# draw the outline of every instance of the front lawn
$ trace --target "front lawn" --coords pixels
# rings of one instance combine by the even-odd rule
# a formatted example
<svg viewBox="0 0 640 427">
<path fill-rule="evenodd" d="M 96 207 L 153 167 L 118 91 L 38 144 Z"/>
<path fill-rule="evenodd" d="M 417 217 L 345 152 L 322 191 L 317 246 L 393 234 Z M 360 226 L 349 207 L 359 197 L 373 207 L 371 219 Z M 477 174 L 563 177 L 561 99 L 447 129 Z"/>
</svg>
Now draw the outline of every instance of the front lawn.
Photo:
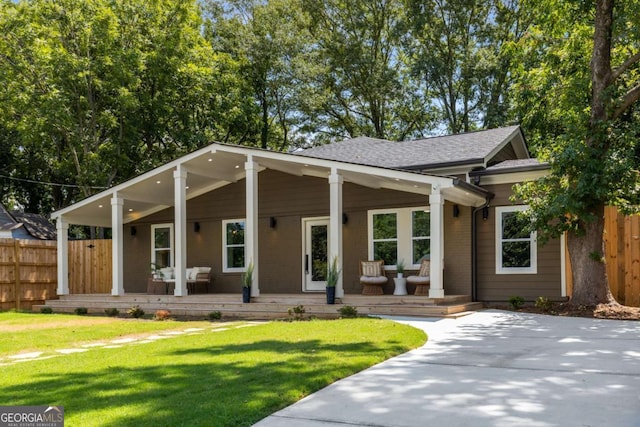
<svg viewBox="0 0 640 427">
<path fill-rule="evenodd" d="M 60 354 L 50 358 L 13 363 L 2 366 L 3 379 L 0 394 L 1 405 L 59 405 L 65 407 L 65 426 L 243 426 L 250 425 L 268 415 L 333 382 L 393 356 L 422 345 L 426 338 L 423 332 L 391 321 L 376 319 L 351 319 L 323 321 L 251 323 L 165 322 L 143 322 L 111 319 L 135 325 L 172 325 L 187 332 L 169 331 L 128 343 L 122 339 L 118 345 L 83 346 L 81 353 Z M 101 332 L 103 325 L 93 324 L 94 341 L 104 341 Z M 66 325 L 73 330 L 93 318 L 75 317 L 77 325 Z M 52 343 L 42 344 L 51 349 Z M 48 340 L 55 341 L 53 334 Z"/>
</svg>

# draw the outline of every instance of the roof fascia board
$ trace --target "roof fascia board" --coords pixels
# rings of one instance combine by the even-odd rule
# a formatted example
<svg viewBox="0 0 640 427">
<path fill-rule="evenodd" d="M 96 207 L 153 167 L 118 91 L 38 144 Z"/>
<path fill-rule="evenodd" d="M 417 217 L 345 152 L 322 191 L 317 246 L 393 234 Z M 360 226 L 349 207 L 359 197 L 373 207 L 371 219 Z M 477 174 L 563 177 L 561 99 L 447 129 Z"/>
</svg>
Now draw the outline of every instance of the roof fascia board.
<svg viewBox="0 0 640 427">
<path fill-rule="evenodd" d="M 480 175 L 481 185 L 507 184 L 511 183 L 512 184 L 529 181 L 532 181 L 548 175 L 548 170 L 536 169 L 538 170 L 533 170 L 517 172 L 503 173 L 492 175 Z"/>
</svg>

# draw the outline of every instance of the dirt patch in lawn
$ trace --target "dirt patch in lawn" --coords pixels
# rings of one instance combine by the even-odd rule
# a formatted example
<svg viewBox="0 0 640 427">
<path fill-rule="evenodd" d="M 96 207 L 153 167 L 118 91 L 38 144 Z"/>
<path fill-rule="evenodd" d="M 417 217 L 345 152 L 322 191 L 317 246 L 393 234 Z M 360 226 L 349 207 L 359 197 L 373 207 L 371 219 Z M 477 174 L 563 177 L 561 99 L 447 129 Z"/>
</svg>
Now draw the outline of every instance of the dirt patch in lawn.
<svg viewBox="0 0 640 427">
<path fill-rule="evenodd" d="M 570 317 L 578 317 L 595 318 L 619 320 L 640 320 L 640 308 L 624 306 L 616 303 L 612 304 L 600 304 L 596 306 L 590 306 L 576 305 L 569 303 L 555 303 L 548 309 L 539 308 L 534 305 L 526 305 L 518 309 L 514 309 L 509 305 L 493 305 L 490 307 L 512 311 L 551 315 Z"/>
<path fill-rule="evenodd" d="M 2 325 L 2 332 L 8 332 L 41 329 L 50 329 L 68 326 L 73 323 L 73 320 L 58 320 L 52 319 L 51 321 L 45 322 L 39 322 L 28 324 Z M 97 325 L 111 323 L 117 320 L 112 318 L 100 317 L 82 317 L 82 325 Z"/>
</svg>

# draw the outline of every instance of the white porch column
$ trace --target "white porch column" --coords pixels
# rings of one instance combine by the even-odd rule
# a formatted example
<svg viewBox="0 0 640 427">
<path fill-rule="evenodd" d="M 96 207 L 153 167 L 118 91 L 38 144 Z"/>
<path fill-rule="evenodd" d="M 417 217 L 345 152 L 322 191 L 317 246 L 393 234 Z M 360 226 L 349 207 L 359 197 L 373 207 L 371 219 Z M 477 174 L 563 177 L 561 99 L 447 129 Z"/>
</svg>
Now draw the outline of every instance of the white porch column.
<svg viewBox="0 0 640 427">
<path fill-rule="evenodd" d="M 336 168 L 333 168 L 329 177 L 330 193 L 330 215 L 329 238 L 329 254 L 328 261 L 329 265 L 336 257 L 338 269 L 342 272 L 343 260 L 342 254 L 343 250 L 342 227 L 342 216 L 343 206 L 342 191 L 343 177 L 339 175 Z M 343 275 L 340 273 L 336 287 L 336 297 L 340 298 L 344 296 Z"/>
<path fill-rule="evenodd" d="M 175 263 L 174 267 L 175 279 L 175 283 L 174 296 L 187 296 L 186 269 L 186 257 L 187 253 L 186 240 L 186 188 L 187 170 L 179 164 L 173 174 L 174 180 L 174 219 L 175 223 L 174 227 L 175 233 Z"/>
<path fill-rule="evenodd" d="M 253 281 L 251 289 L 251 296 L 256 297 L 260 295 L 259 282 L 259 266 L 258 235 L 258 163 L 253 161 L 253 157 L 249 155 L 245 164 L 246 178 L 246 209 L 245 232 L 245 267 L 249 262 L 253 262 Z"/>
<path fill-rule="evenodd" d="M 430 236 L 431 248 L 430 283 L 429 298 L 444 298 L 443 282 L 444 252 L 444 226 L 443 222 L 444 204 L 444 199 L 439 188 L 433 187 L 429 198 L 430 206 Z"/>
<path fill-rule="evenodd" d="M 57 237 L 57 295 L 69 295 L 69 290 L 68 273 L 69 269 L 68 262 L 68 230 L 69 226 L 61 215 L 56 219 Z"/>
<path fill-rule="evenodd" d="M 111 294 L 114 296 L 124 295 L 123 276 L 123 208 L 124 202 L 122 198 L 117 197 L 115 193 L 111 200 L 112 214 L 112 289 Z"/>
</svg>

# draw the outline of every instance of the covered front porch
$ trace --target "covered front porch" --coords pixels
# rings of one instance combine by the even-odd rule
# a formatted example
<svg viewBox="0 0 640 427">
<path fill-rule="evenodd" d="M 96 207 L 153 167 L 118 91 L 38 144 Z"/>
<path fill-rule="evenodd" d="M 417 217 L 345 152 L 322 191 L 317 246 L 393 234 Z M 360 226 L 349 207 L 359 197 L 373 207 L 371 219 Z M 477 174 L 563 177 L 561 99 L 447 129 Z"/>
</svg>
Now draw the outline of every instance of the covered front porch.
<svg viewBox="0 0 640 427">
<path fill-rule="evenodd" d="M 70 224 L 110 227 L 112 231 L 112 275 L 111 295 L 117 297 L 143 292 L 155 252 L 154 229 L 165 227 L 170 248 L 164 248 L 168 265 L 173 268 L 173 297 L 189 296 L 188 268 L 207 265 L 213 269 L 212 293 L 240 292 L 240 276 L 250 262 L 254 265 L 252 297 L 257 299 L 262 293 L 323 292 L 321 279 L 312 289 L 308 284 L 311 269 L 307 264 L 304 238 L 305 226 L 319 220 L 326 225 L 326 243 L 325 260 L 336 260 L 341 273 L 336 289 L 338 299 L 359 292 L 357 281 L 357 262 L 375 257 L 370 234 L 372 218 L 378 211 L 391 212 L 399 218 L 418 211 L 428 212 L 428 253 L 431 260 L 429 299 L 445 298 L 444 274 L 445 252 L 445 206 L 460 205 L 467 214 L 466 222 L 451 228 L 460 241 L 470 241 L 470 212 L 486 203 L 488 192 L 457 179 L 399 170 L 365 166 L 235 146 L 214 144 L 54 213 L 58 228 L 58 295 L 69 295 L 68 276 L 67 231 Z M 396 238 L 397 254 L 391 263 L 399 262 L 401 250 L 410 255 L 411 249 L 400 249 L 412 243 L 411 237 L 401 236 Z M 232 225 L 242 232 L 240 245 L 226 235 Z M 416 270 L 419 265 L 410 260 L 406 270 Z M 408 226 L 398 224 L 398 232 L 405 233 Z M 386 272 L 391 279 L 396 265 Z M 139 283 L 131 284 L 135 275 Z"/>
</svg>

